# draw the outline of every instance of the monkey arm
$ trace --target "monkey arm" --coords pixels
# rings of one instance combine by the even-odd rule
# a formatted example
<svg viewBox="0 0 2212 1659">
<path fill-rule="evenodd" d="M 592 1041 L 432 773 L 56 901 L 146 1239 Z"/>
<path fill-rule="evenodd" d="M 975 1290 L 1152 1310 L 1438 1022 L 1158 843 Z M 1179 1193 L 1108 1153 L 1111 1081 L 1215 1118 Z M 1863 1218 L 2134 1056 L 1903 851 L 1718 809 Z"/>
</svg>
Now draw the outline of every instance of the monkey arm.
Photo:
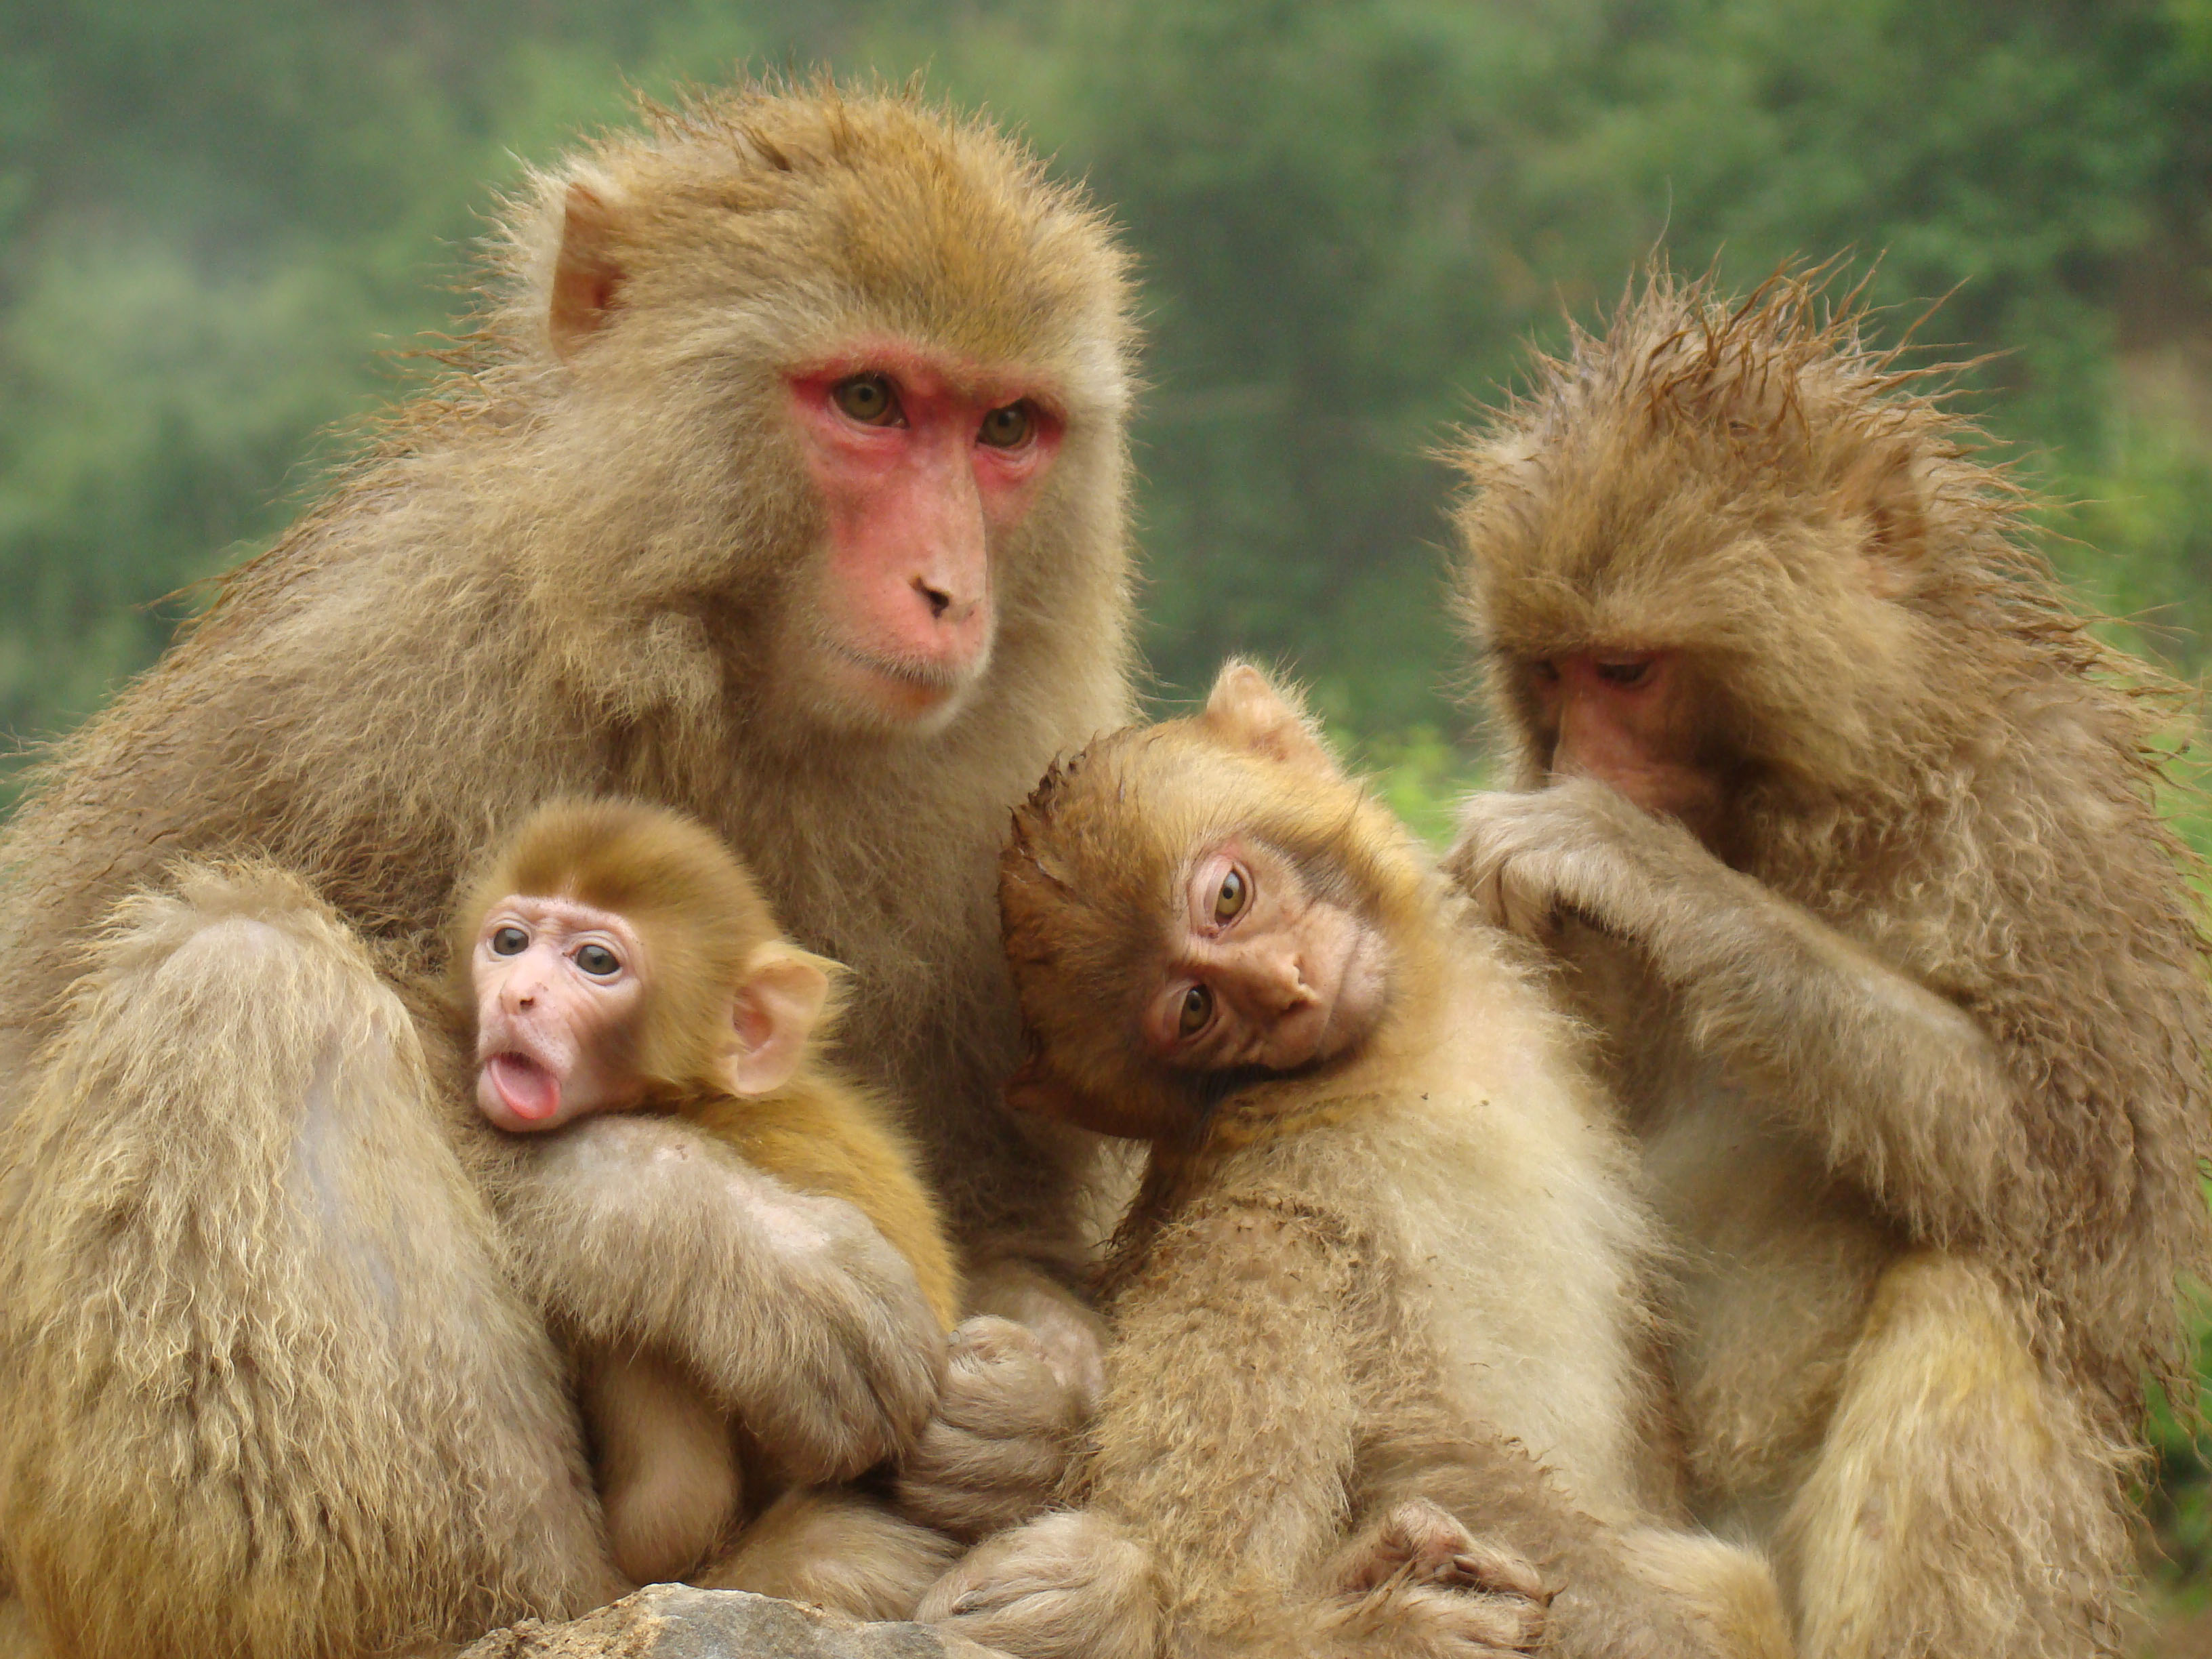
<svg viewBox="0 0 2212 1659">
<path fill-rule="evenodd" d="M 1211 1650 L 1206 1642 L 1274 1627 L 1310 1602 L 1345 1522 L 1359 1422 L 1344 1311 L 1352 1290 L 1345 1257 L 1302 1218 L 1258 1206 L 1225 1206 L 1173 1225 L 1156 1240 L 1146 1269 L 1122 1296 L 1081 1493 L 1091 1507 L 1052 1514 L 983 1543 L 928 1594 L 919 1615 L 988 1646 L 1041 1659 L 1153 1655 L 1164 1604 L 1183 1628 L 1164 1650 Z"/>
<path fill-rule="evenodd" d="M 910 1445 L 930 1418 L 945 1361 L 945 1338 L 908 1264 L 853 1205 L 791 1192 L 688 1126 L 659 1118 L 609 1115 L 521 1143 L 513 1178 L 497 1184 L 499 1203 L 522 1277 L 558 1329 L 595 1346 L 652 1347 L 684 1363 L 799 1481 L 846 1479 Z"/>
<path fill-rule="evenodd" d="M 1965 1011 L 1762 884 L 1723 865 L 1677 823 L 1646 815 L 1604 784 L 1569 779 L 1535 793 L 1479 795 L 1470 802 L 1448 867 L 1493 920 L 1534 938 L 1546 936 L 1558 911 L 1570 910 L 1639 949 L 1676 998 L 1690 1038 L 1765 1107 L 1814 1138 L 1829 1162 L 1876 1195 L 1918 1236 L 1950 1240 L 2015 1217 L 2025 1230 L 2023 1178 L 2033 1160 L 2017 1089 L 1998 1043 Z"/>
<path fill-rule="evenodd" d="M 1175 1224 L 1158 1237 L 1149 1265 L 1115 1307 L 1115 1339 L 1086 1483 L 1089 1503 L 1128 1527 L 1153 1556 L 1176 1617 L 1216 1635 L 1266 1607 L 1310 1595 L 1341 1536 L 1357 1457 L 1362 1404 L 1352 1360 L 1360 1339 L 1349 1314 L 1358 1294 L 1348 1252 L 1309 1218 L 1270 1206 L 1224 1206 Z"/>
</svg>

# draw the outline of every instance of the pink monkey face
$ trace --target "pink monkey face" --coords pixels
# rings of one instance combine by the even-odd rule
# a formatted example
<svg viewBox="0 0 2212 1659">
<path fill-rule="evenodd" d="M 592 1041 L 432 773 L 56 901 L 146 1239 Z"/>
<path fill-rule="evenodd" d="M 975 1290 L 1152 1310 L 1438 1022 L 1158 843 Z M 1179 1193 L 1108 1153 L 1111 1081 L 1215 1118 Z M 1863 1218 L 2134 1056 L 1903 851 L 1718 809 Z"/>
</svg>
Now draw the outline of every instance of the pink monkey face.
<svg viewBox="0 0 2212 1659">
<path fill-rule="evenodd" d="M 471 968 L 478 1002 L 477 1103 L 487 1119 L 502 1129 L 527 1132 L 553 1128 L 586 1113 L 633 1106 L 642 1095 L 642 1084 L 622 1062 L 632 1050 L 649 969 L 641 939 L 624 917 L 567 898 L 514 894 L 490 908 L 474 945 Z"/>
</svg>

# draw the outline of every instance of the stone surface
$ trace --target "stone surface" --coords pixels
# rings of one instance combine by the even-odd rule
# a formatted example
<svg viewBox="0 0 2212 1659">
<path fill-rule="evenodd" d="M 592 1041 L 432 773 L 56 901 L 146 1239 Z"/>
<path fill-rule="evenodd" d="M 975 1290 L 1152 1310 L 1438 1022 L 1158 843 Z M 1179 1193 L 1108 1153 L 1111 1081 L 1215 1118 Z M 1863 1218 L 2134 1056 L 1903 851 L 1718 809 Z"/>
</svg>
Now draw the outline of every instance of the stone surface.
<svg viewBox="0 0 2212 1659">
<path fill-rule="evenodd" d="M 466 1650 L 460 1659 L 998 1659 L 988 1649 L 931 1626 L 902 1623 L 865 1624 L 810 1606 L 732 1590 L 706 1590 L 672 1583 L 647 1587 L 608 1607 L 566 1624 L 547 1625 L 532 1620 L 489 1635 Z"/>
</svg>

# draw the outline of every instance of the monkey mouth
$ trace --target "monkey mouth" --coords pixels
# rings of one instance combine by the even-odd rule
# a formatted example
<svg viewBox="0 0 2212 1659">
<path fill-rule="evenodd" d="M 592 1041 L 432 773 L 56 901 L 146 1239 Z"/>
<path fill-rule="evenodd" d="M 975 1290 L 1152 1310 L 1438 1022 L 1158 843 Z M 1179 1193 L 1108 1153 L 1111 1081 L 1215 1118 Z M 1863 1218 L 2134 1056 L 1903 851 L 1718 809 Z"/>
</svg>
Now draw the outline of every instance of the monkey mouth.
<svg viewBox="0 0 2212 1659">
<path fill-rule="evenodd" d="M 828 656 L 835 674 L 881 717 L 900 725 L 933 726 L 956 710 L 988 659 L 988 652 L 963 663 L 909 659 L 882 655 L 842 642 L 833 646 Z"/>
<path fill-rule="evenodd" d="M 550 1069 L 527 1055 L 513 1051 L 494 1054 L 485 1064 L 485 1073 L 503 1104 L 518 1118 L 534 1122 L 551 1118 L 559 1109 L 561 1100 L 560 1080 Z"/>
</svg>

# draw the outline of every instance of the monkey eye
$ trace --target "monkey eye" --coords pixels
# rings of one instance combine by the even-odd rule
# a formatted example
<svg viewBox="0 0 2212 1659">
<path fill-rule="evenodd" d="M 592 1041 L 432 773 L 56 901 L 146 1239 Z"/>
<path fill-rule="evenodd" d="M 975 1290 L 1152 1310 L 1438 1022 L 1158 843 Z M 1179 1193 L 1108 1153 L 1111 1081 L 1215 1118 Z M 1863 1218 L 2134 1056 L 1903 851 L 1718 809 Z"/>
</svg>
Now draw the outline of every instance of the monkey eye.
<svg viewBox="0 0 2212 1659">
<path fill-rule="evenodd" d="M 1626 688 L 1640 684 L 1647 677 L 1651 666 L 1651 659 L 1641 658 L 1610 662 L 1599 662 L 1595 666 L 1595 671 L 1600 679 L 1612 685 Z"/>
<path fill-rule="evenodd" d="M 1178 1019 L 1178 1037 L 1187 1038 L 1196 1034 L 1209 1022 L 1213 1010 L 1213 997 L 1209 988 L 1202 984 L 1193 984 L 1186 991 L 1181 1001 Z"/>
<path fill-rule="evenodd" d="M 622 964 L 613 951 L 599 944 L 588 943 L 578 948 L 573 958 L 578 967 L 585 972 L 596 977 L 607 977 L 619 971 Z"/>
<path fill-rule="evenodd" d="M 1531 664 L 1531 671 L 1535 679 L 1546 684 L 1556 684 L 1559 679 L 1559 672 L 1556 664 L 1549 659 L 1539 659 Z"/>
<path fill-rule="evenodd" d="M 490 944 L 494 953 L 501 956 L 514 956 L 527 949 L 530 941 L 528 933 L 522 928 L 510 925 L 500 927 L 491 936 Z"/>
<path fill-rule="evenodd" d="M 1218 890 L 1213 906 L 1213 918 L 1218 922 L 1225 923 L 1233 920 L 1245 909 L 1249 902 L 1249 883 L 1240 870 L 1231 867 L 1224 876 Z"/>
<path fill-rule="evenodd" d="M 1024 400 L 989 410 L 984 416 L 978 436 L 979 442 L 989 447 L 1003 448 L 1018 447 L 1029 441 L 1035 428 L 1035 417 L 1030 404 Z"/>
<path fill-rule="evenodd" d="M 842 412 L 861 424 L 886 427 L 902 423 L 902 412 L 894 388 L 884 375 L 872 373 L 853 375 L 836 384 L 830 395 Z"/>
</svg>

